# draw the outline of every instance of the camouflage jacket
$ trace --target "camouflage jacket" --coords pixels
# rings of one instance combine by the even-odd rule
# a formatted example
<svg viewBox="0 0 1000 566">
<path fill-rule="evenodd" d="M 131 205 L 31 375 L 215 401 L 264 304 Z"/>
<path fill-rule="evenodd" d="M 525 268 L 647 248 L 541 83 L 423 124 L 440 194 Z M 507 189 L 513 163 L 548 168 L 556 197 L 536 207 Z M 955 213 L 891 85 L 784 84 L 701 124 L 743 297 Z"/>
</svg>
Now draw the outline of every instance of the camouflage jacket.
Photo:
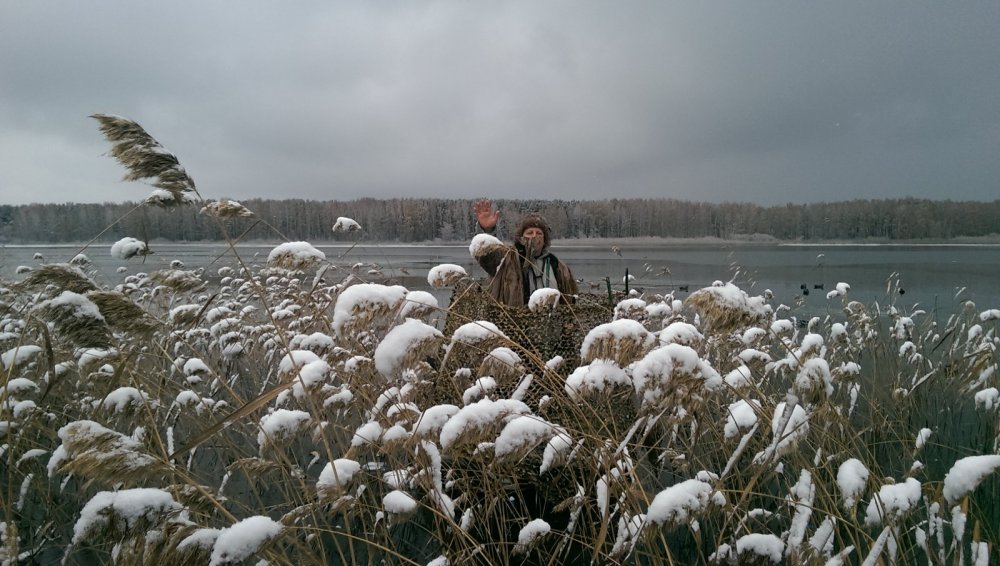
<svg viewBox="0 0 1000 566">
<path fill-rule="evenodd" d="M 490 295 L 499 302 L 509 306 L 526 306 L 530 295 L 529 270 L 524 270 L 525 249 L 519 242 L 488 253 L 477 258 L 480 265 L 490 277 L 488 284 Z M 554 279 L 555 286 L 564 296 L 564 300 L 571 302 L 579 290 L 569 268 L 550 253 L 545 253 L 539 258 L 542 262 L 543 277 L 550 276 Z"/>
</svg>

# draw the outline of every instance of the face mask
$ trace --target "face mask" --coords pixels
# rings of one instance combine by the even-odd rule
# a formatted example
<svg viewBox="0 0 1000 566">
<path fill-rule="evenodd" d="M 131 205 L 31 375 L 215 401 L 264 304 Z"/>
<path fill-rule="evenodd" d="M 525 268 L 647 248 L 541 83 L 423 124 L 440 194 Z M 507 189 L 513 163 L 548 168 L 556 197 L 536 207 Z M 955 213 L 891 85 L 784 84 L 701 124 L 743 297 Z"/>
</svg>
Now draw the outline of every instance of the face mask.
<svg viewBox="0 0 1000 566">
<path fill-rule="evenodd" d="M 532 238 L 526 237 L 522 237 L 522 243 L 531 257 L 532 256 L 537 256 L 541 251 L 544 244 L 544 239 L 541 237 Z"/>
</svg>

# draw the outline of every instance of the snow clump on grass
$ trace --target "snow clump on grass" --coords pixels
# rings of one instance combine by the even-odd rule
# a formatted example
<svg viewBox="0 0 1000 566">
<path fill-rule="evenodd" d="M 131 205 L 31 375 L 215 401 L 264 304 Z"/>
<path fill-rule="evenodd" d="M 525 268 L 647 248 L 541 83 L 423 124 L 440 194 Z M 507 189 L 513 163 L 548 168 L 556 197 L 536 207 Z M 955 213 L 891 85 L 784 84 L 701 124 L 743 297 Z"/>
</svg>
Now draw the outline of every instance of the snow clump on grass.
<svg viewBox="0 0 1000 566">
<path fill-rule="evenodd" d="M 749 326 L 768 319 L 772 312 L 771 306 L 766 303 L 764 298 L 759 296 L 751 297 L 738 287 L 730 282 L 724 284 L 703 288 L 696 291 L 689 296 L 686 302 L 690 304 L 703 316 L 706 326 L 716 331 L 723 331 L 741 326 Z"/>
<path fill-rule="evenodd" d="M 494 323 L 480 320 L 464 324 L 454 331 L 451 338 L 453 343 L 459 343 L 472 345 L 499 338 L 506 339 L 507 337 Z"/>
<path fill-rule="evenodd" d="M 747 431 L 754 428 L 758 422 L 758 414 L 761 410 L 761 406 L 760 402 L 754 399 L 741 399 L 729 405 L 726 423 L 724 427 L 724 435 L 726 439 L 734 438 L 739 435 L 741 431 Z"/>
<path fill-rule="evenodd" d="M 326 254 L 317 249 L 307 242 L 300 241 L 282 243 L 271 250 L 268 255 L 267 260 L 268 265 L 274 267 L 278 267 L 295 270 L 304 269 L 311 267 L 326 259 Z"/>
<path fill-rule="evenodd" d="M 428 284 L 432 287 L 438 289 L 449 287 L 454 285 L 459 281 L 469 276 L 464 268 L 455 264 L 440 264 L 430 269 L 427 278 Z"/>
<path fill-rule="evenodd" d="M 842 496 L 843 507 L 849 511 L 863 494 L 867 484 L 869 476 L 869 471 L 863 462 L 855 458 L 850 458 L 842 463 L 838 469 L 836 481 Z"/>
<path fill-rule="evenodd" d="M 639 395 L 643 405 L 655 405 L 668 396 L 675 398 L 684 399 L 703 390 L 713 390 L 723 385 L 722 377 L 706 362 L 700 358 L 695 350 L 678 344 L 668 344 L 652 351 L 636 363 L 632 372 L 635 391 Z"/>
<path fill-rule="evenodd" d="M 740 365 L 728 373 L 726 375 L 723 379 L 724 383 L 733 389 L 738 390 L 749 388 L 753 384 L 752 379 L 752 373 L 749 367 L 745 365 Z"/>
<path fill-rule="evenodd" d="M 436 350 L 440 348 L 444 336 L 439 330 L 416 319 L 408 319 L 401 324 L 392 328 L 375 349 L 373 357 L 377 371 L 387 379 L 397 379 L 405 369 L 412 366 L 415 362 L 434 355 Z"/>
<path fill-rule="evenodd" d="M 286 376 L 290 374 L 294 377 L 294 373 L 309 364 L 320 360 L 319 356 L 310 350 L 291 350 L 279 361 L 278 368 L 279 375 Z"/>
<path fill-rule="evenodd" d="M 111 257 L 123 260 L 139 255 L 145 255 L 149 253 L 149 249 L 146 243 L 135 238 L 129 237 L 125 237 L 111 245 L 110 252 Z"/>
<path fill-rule="evenodd" d="M 33 380 L 21 377 L 11 379 L 4 385 L 0 385 L 0 397 L 15 397 L 36 392 L 39 390 L 39 386 Z M 6 363 L 2 365 L 6 368 Z"/>
<path fill-rule="evenodd" d="M 411 318 L 423 318 L 439 310 L 439 302 L 431 293 L 424 291 L 409 291 L 406 295 L 402 306 L 399 312 L 400 319 Z"/>
<path fill-rule="evenodd" d="M 546 442 L 554 436 L 565 432 L 563 428 L 546 421 L 540 417 L 527 415 L 515 417 L 508 422 L 494 442 L 495 455 L 499 461 L 513 456 L 519 457 L 529 450 L 533 449 L 541 443 Z"/>
<path fill-rule="evenodd" d="M 78 318 L 91 318 L 100 321 L 105 320 L 96 304 L 85 296 L 71 291 L 64 291 L 55 298 L 43 301 L 34 308 L 39 311 L 60 309 L 65 311 L 66 315 Z"/>
<path fill-rule="evenodd" d="M 365 327 L 369 323 L 374 322 L 383 326 L 391 323 L 390 316 L 395 314 L 407 295 L 407 290 L 401 286 L 390 286 L 368 283 L 363 283 L 348 287 L 339 294 L 335 304 L 332 325 L 338 336 L 343 337 L 353 329 Z"/>
<path fill-rule="evenodd" d="M 354 447 L 369 445 L 376 445 L 381 438 L 385 430 L 380 422 L 374 420 L 363 424 L 356 429 L 351 441 L 351 446 Z"/>
<path fill-rule="evenodd" d="M 976 392 L 974 397 L 976 408 L 986 410 L 996 410 L 1000 405 L 1000 391 L 996 386 Z"/>
<path fill-rule="evenodd" d="M 902 483 L 883 485 L 869 503 L 866 510 L 865 521 L 866 526 L 880 526 L 885 523 L 895 524 L 907 514 L 912 511 L 920 500 L 921 492 L 921 482 L 914 478 L 907 478 Z"/>
<path fill-rule="evenodd" d="M 989 309 L 979 313 L 979 317 L 980 321 L 985 322 L 991 320 L 1000 320 L 1000 309 Z"/>
<path fill-rule="evenodd" d="M 785 544 L 781 539 L 776 536 L 771 534 L 751 533 L 740 537 L 736 542 L 736 552 L 740 560 L 748 563 L 758 561 L 762 559 L 768 560 L 772 563 L 777 564 L 781 563 L 782 558 L 785 548 Z"/>
<path fill-rule="evenodd" d="M 254 213 L 248 209 L 238 201 L 226 199 L 210 202 L 203 207 L 200 212 L 218 218 L 249 218 L 254 216 Z"/>
<path fill-rule="evenodd" d="M 616 386 L 624 386 L 629 387 L 633 384 L 627 373 L 611 360 L 597 359 L 587 365 L 580 366 L 569 375 L 565 382 L 564 389 L 571 399 L 577 399 L 590 393 L 602 393 L 608 388 Z"/>
<path fill-rule="evenodd" d="M 440 435 L 440 446 L 446 450 L 458 445 L 462 441 L 482 433 L 488 427 L 493 426 L 500 422 L 505 422 L 530 413 L 530 409 L 523 402 L 509 399 L 494 401 L 487 398 L 462 408 L 443 425 Z"/>
<path fill-rule="evenodd" d="M 573 440 L 566 432 L 559 432 L 550 439 L 543 452 L 542 461 L 539 468 L 539 474 L 543 473 L 555 467 L 566 464 L 572 453 L 572 449 L 574 446 Z"/>
<path fill-rule="evenodd" d="M 945 477 L 943 491 L 945 498 L 949 504 L 953 504 L 976 489 L 981 482 L 1000 467 L 1000 455 L 978 455 L 966 457 L 956 461 Z"/>
<path fill-rule="evenodd" d="M 206 281 L 202 280 L 198 271 L 185 270 L 179 269 L 161 269 L 153 272 L 150 276 L 151 279 L 165 286 L 180 292 L 194 290 L 205 285 Z"/>
<path fill-rule="evenodd" d="M 927 442 L 933 433 L 932 429 L 926 428 L 922 428 L 918 433 L 915 440 L 915 450 L 920 451 Z"/>
<path fill-rule="evenodd" d="M 622 319 L 596 326 L 587 333 L 581 345 L 581 358 L 585 364 L 597 358 L 614 360 L 621 366 L 625 366 L 643 356 L 655 342 L 655 338 L 640 322 L 629 319 Z"/>
<path fill-rule="evenodd" d="M 153 469 L 157 464 L 156 460 L 144 452 L 144 448 L 141 442 L 88 420 L 73 421 L 59 429 L 58 437 L 62 440 L 60 458 L 63 462 L 59 470 L 76 472 L 86 477 L 100 476 L 123 477 Z M 54 450 L 53 457 L 57 455 Z"/>
<path fill-rule="evenodd" d="M 42 347 L 35 345 L 19 345 L 4 352 L 0 357 L 0 363 L 5 371 L 6 370 L 25 363 L 32 359 L 43 351 Z"/>
<path fill-rule="evenodd" d="M 311 416 L 307 411 L 279 409 L 272 413 L 263 416 L 260 421 L 260 431 L 257 438 L 258 445 L 262 448 L 269 444 L 280 444 L 293 439 L 311 423 Z"/>
<path fill-rule="evenodd" d="M 781 402 L 776 405 L 771 421 L 772 431 L 774 438 L 771 448 L 774 455 L 781 456 L 792 452 L 799 442 L 805 438 L 809 431 L 809 419 L 808 414 L 802 406 L 797 404 L 790 408 L 786 402 Z"/>
<path fill-rule="evenodd" d="M 820 358 L 809 358 L 802 363 L 796 375 L 793 385 L 794 392 L 809 402 L 817 402 L 833 394 L 832 376 L 827 360 Z"/>
<path fill-rule="evenodd" d="M 94 495 L 82 509 L 79 518 L 74 525 L 72 543 L 77 544 L 93 538 L 97 535 L 117 534 L 120 536 L 144 522 L 151 526 L 157 523 L 159 518 L 164 514 L 181 512 L 182 508 L 169 493 L 160 489 L 150 488 L 123 489 L 117 492 L 101 491 Z"/>
<path fill-rule="evenodd" d="M 360 224 L 354 220 L 348 217 L 338 217 L 332 227 L 332 231 L 337 232 L 355 232 L 361 230 Z"/>
<path fill-rule="evenodd" d="M 661 331 L 658 336 L 661 344 L 678 344 L 686 346 L 695 347 L 703 341 L 704 337 L 693 324 L 677 321 L 670 324 Z"/>
<path fill-rule="evenodd" d="M 846 297 L 850 289 L 850 285 L 845 282 L 838 282 L 835 287 L 835 289 L 827 293 L 826 298 L 829 300 L 838 297 Z"/>
<path fill-rule="evenodd" d="M 291 391 L 291 396 L 297 399 L 302 399 L 308 394 L 314 391 L 325 383 L 328 379 L 331 369 L 328 363 L 323 360 L 316 360 L 306 364 L 299 368 L 297 374 L 292 374 L 293 385 Z M 279 399 L 283 400 L 287 390 L 279 395 Z"/>
<path fill-rule="evenodd" d="M 210 553 L 222 529 L 210 528 L 201 528 L 196 530 L 191 534 L 184 538 L 176 547 L 178 553 L 183 553 L 199 551 Z"/>
<path fill-rule="evenodd" d="M 646 514 L 647 521 L 656 524 L 671 526 L 677 526 L 686 524 L 698 518 L 707 508 L 712 499 L 714 490 L 711 485 L 698 479 L 690 479 L 669 487 L 658 493 L 650 504 Z"/>
<path fill-rule="evenodd" d="M 433 406 L 423 411 L 417 421 L 413 426 L 412 435 L 417 437 L 436 436 L 440 434 L 442 428 L 448 421 L 453 416 L 459 411 L 459 407 L 449 404 L 442 404 Z"/>
<path fill-rule="evenodd" d="M 529 298 L 528 307 L 532 312 L 539 312 L 556 306 L 560 302 L 561 294 L 557 289 L 545 288 L 541 288 L 534 291 Z"/>
<path fill-rule="evenodd" d="M 111 341 L 111 332 L 103 315 L 97 305 L 86 296 L 67 290 L 55 297 L 38 303 L 31 311 L 44 320 L 54 325 L 59 332 L 75 344 L 81 346 L 108 346 Z"/>
<path fill-rule="evenodd" d="M 185 376 L 192 376 L 202 374 L 207 374 L 211 373 L 210 368 L 199 358 L 191 358 L 185 361 L 182 370 Z"/>
<path fill-rule="evenodd" d="M 493 377 L 485 376 L 476 379 L 474 383 L 464 391 L 462 397 L 463 405 L 468 405 L 477 400 L 488 395 L 496 389 L 497 383 Z"/>
<path fill-rule="evenodd" d="M 284 528 L 281 524 L 265 516 L 253 516 L 240 521 L 230 527 L 222 529 L 214 543 L 209 565 L 216 566 L 240 562 L 256 553 L 266 544 L 281 534 Z"/>
<path fill-rule="evenodd" d="M 111 392 L 106 396 L 101 404 L 105 409 L 114 413 L 120 413 L 131 407 L 138 407 L 149 402 L 149 396 L 148 394 L 133 387 L 121 387 Z"/>
<path fill-rule="evenodd" d="M 520 529 L 518 536 L 518 540 L 513 552 L 517 554 L 525 553 L 543 537 L 551 531 L 551 525 L 542 519 L 533 519 Z"/>
<path fill-rule="evenodd" d="M 506 246 L 497 238 L 489 234 L 477 234 L 472 240 L 469 249 L 470 254 L 475 260 L 490 253 L 504 249 Z"/>
<path fill-rule="evenodd" d="M 418 508 L 419 504 L 411 495 L 400 490 L 396 489 L 391 491 L 384 496 L 382 500 L 382 505 L 386 512 L 396 515 L 407 515 L 413 513 Z"/>
<path fill-rule="evenodd" d="M 637 298 L 629 298 L 618 302 L 614 307 L 613 316 L 613 320 L 626 319 L 641 320 L 645 317 L 647 304 L 644 300 Z"/>
<path fill-rule="evenodd" d="M 346 487 L 352 479 L 361 469 L 361 465 L 355 460 L 345 458 L 341 458 L 326 464 L 319 477 L 316 484 L 317 490 L 321 492 L 326 491 L 339 491 Z"/>
</svg>

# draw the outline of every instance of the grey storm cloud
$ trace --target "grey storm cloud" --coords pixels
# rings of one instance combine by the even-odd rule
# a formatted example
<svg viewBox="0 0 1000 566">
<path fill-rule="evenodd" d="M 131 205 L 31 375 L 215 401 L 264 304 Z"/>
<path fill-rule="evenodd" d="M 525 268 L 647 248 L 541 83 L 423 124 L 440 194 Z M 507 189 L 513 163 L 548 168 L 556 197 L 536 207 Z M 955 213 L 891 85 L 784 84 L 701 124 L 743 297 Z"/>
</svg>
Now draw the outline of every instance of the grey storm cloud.
<svg viewBox="0 0 1000 566">
<path fill-rule="evenodd" d="M 141 3 L 122 0 L 80 3 L 6 2 L 0 5 L 0 203 L 139 200 L 148 188 L 118 181 L 123 172 L 110 158 L 90 113 L 114 113 L 136 119 L 180 158 L 206 197 L 348 199 L 364 197 L 477 197 L 595 199 L 630 196 L 773 203 L 912 196 L 978 200 L 995 199 L 1000 171 L 1000 4 L 993 2 L 535 2 L 197 2 Z"/>
</svg>

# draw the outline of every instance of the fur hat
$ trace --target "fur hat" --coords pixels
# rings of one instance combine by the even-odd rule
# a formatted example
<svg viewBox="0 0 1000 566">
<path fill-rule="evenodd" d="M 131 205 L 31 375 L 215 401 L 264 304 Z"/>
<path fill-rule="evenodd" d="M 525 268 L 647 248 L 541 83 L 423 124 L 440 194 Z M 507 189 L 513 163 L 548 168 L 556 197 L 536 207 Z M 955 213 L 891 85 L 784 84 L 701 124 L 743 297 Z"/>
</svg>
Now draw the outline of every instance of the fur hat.
<svg viewBox="0 0 1000 566">
<path fill-rule="evenodd" d="M 524 232 L 528 228 L 533 227 L 541 229 L 543 233 L 543 244 L 544 248 L 548 248 L 551 242 L 551 229 L 543 217 L 539 214 L 535 213 L 531 213 L 522 218 L 521 222 L 516 231 L 516 241 L 520 242 Z"/>
</svg>

